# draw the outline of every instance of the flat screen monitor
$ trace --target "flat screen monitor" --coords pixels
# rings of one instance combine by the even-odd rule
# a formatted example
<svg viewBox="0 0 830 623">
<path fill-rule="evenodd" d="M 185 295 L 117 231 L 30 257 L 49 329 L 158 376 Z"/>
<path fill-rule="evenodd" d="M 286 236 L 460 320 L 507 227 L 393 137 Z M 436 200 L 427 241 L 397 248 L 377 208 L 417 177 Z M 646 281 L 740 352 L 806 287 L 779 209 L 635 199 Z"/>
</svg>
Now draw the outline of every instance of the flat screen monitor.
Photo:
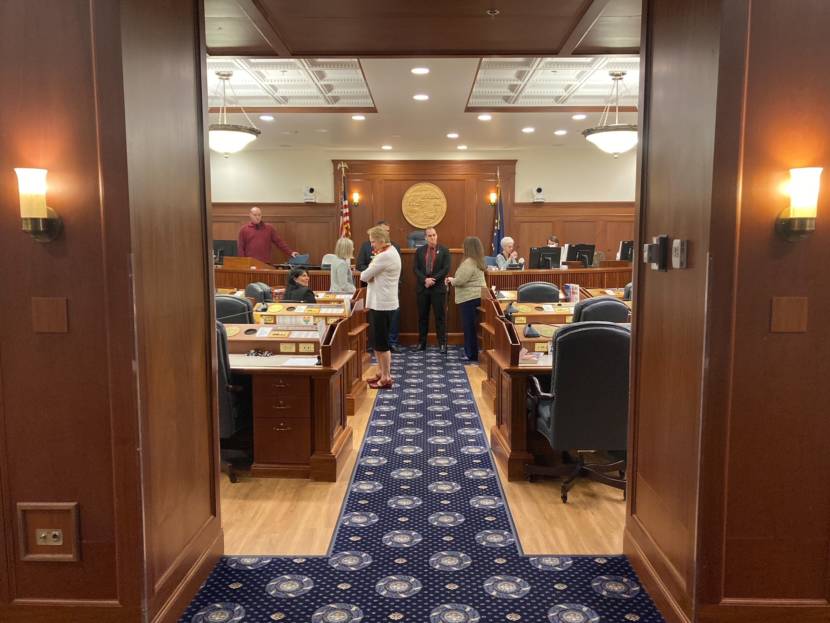
<svg viewBox="0 0 830 623">
<path fill-rule="evenodd" d="M 572 244 L 567 247 L 567 252 L 566 261 L 582 261 L 586 267 L 591 266 L 593 262 L 595 250 L 595 245 L 587 244 Z"/>
<path fill-rule="evenodd" d="M 221 250 L 223 256 L 227 257 L 230 256 L 237 256 L 237 240 L 225 240 L 219 239 L 213 241 L 213 248 L 214 254 L 218 256 Z"/>
<path fill-rule="evenodd" d="M 532 247 L 530 250 L 529 269 L 546 269 L 559 268 L 561 256 L 561 247 Z"/>
<path fill-rule="evenodd" d="M 619 249 L 617 255 L 617 260 L 628 261 L 633 261 L 634 240 L 625 240 L 620 242 Z"/>
</svg>

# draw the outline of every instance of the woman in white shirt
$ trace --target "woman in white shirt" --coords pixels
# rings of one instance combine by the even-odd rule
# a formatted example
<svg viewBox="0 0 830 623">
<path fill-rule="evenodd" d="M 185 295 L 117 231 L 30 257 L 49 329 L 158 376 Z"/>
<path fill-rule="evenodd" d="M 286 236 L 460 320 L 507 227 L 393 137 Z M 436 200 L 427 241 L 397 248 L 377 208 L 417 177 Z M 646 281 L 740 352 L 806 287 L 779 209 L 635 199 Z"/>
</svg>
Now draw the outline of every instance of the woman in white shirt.
<svg viewBox="0 0 830 623">
<path fill-rule="evenodd" d="M 393 380 L 391 374 L 391 356 L 389 336 L 393 314 L 399 308 L 398 286 L 401 270 L 401 259 L 395 247 L 391 244 L 388 232 L 380 225 L 368 230 L 369 240 L 375 254 L 369 265 L 360 275 L 360 280 L 367 283 L 366 305 L 369 311 L 369 322 L 380 373 L 369 382 L 369 386 L 376 389 L 393 387 Z"/>
<path fill-rule="evenodd" d="M 500 240 L 501 252 L 496 257 L 496 261 L 500 270 L 506 270 L 510 266 L 520 266 L 524 264 L 524 259 L 518 257 L 518 253 L 514 250 L 515 244 L 513 237 L 506 236 Z"/>
<path fill-rule="evenodd" d="M 330 285 L 329 292 L 336 293 L 354 293 L 356 288 L 352 274 L 350 262 L 353 256 L 354 244 L 350 238 L 343 237 L 338 239 L 335 247 L 334 254 L 327 254 L 324 258 L 323 264 L 329 264 L 330 268 Z"/>
</svg>

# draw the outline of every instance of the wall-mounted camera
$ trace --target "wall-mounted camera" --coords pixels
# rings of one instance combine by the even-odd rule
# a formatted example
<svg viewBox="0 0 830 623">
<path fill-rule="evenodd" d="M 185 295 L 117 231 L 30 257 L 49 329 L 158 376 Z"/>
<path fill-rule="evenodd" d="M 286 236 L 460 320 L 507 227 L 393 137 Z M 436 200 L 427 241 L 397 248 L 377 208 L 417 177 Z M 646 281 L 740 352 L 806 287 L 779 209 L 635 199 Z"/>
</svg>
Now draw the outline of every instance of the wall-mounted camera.
<svg viewBox="0 0 830 623">
<path fill-rule="evenodd" d="M 538 186 L 532 189 L 533 197 L 533 203 L 544 203 L 545 201 L 543 190 L 542 186 Z"/>
<path fill-rule="evenodd" d="M 316 203 L 317 199 L 316 191 L 315 187 L 311 186 L 307 186 L 303 188 L 303 199 L 305 203 Z"/>
</svg>

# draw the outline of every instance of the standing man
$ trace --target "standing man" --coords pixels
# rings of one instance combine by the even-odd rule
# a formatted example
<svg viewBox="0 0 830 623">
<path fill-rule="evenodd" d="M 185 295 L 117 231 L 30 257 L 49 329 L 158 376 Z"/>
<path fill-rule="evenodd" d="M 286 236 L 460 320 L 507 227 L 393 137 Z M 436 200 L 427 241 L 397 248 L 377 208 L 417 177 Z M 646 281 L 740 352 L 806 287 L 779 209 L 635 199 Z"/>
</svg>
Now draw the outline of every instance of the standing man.
<svg viewBox="0 0 830 623">
<path fill-rule="evenodd" d="M 438 236 L 437 231 L 433 226 L 425 230 L 426 245 L 419 247 L 416 251 L 414 270 L 416 277 L 416 291 L 419 320 L 419 350 L 426 350 L 427 338 L 429 327 L 429 311 L 431 306 L 434 312 L 436 332 L 441 353 L 447 353 L 446 310 L 445 306 L 447 291 L 445 281 L 450 269 L 450 254 L 448 248 L 438 244 Z"/>
<path fill-rule="evenodd" d="M 389 341 L 389 335 L 393 315 L 399 307 L 398 291 L 401 269 L 401 259 L 396 248 L 391 245 L 388 233 L 383 227 L 377 226 L 368 231 L 369 238 L 374 254 L 369 266 L 361 272 L 360 279 L 367 283 L 366 305 L 369 311 L 370 331 L 380 371 L 378 375 L 369 381 L 369 386 L 376 389 L 391 388 L 393 384 L 391 373 L 391 355 Z"/>
<path fill-rule="evenodd" d="M 368 267 L 372 259 L 376 253 L 370 240 L 366 240 L 361 245 L 356 262 L 356 266 L 357 270 L 362 271 Z M 397 353 L 401 352 L 399 341 L 400 308 L 398 308 L 392 316 L 389 337 L 389 343 L 391 352 Z M 391 229 L 389 224 L 384 220 L 378 220 L 375 227 L 382 227 L 389 236 Z M 396 243 L 391 241 L 391 245 L 397 250 L 400 257 L 400 246 Z M 368 347 L 371 351 L 373 347 L 370 333 Z"/>
<path fill-rule="evenodd" d="M 238 253 L 240 257 L 251 257 L 266 263 L 271 263 L 271 244 L 275 245 L 287 255 L 291 257 L 297 256 L 299 252 L 291 250 L 278 234 L 272 225 L 263 222 L 261 209 L 257 206 L 250 208 L 249 215 L 250 222 L 241 228 L 238 235 Z"/>
</svg>

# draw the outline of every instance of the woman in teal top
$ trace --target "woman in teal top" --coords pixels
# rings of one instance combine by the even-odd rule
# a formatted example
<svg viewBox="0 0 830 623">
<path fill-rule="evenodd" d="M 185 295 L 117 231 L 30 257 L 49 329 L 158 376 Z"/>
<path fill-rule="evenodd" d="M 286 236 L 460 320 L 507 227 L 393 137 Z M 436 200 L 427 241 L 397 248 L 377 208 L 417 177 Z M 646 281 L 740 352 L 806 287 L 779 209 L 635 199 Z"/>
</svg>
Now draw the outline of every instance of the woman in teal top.
<svg viewBox="0 0 830 623">
<path fill-rule="evenodd" d="M 481 302 L 481 288 L 486 287 L 484 253 L 481 241 L 476 237 L 466 237 L 463 243 L 464 258 L 453 277 L 446 277 L 446 283 L 455 287 L 455 301 L 460 309 L 464 335 L 464 348 L 467 358 L 471 361 L 478 361 L 478 343 L 476 322 L 477 316 L 477 309 Z"/>
</svg>

